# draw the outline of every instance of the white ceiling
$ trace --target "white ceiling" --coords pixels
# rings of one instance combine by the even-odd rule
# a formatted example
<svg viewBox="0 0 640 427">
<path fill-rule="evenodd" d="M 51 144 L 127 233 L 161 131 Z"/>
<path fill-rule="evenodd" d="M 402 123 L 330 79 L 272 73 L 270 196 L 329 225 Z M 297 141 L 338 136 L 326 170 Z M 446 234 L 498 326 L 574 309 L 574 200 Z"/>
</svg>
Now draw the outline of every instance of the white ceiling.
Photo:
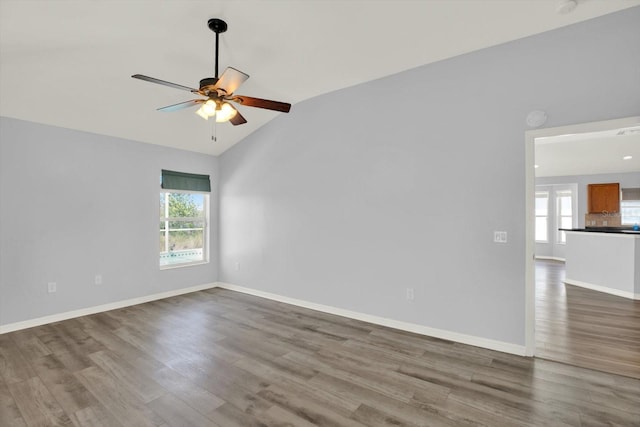
<svg viewBox="0 0 640 427">
<path fill-rule="evenodd" d="M 225 0 L 221 1 L 105 0 L 0 0 L 0 115 L 53 125 L 217 155 L 279 114 L 249 107 L 239 107 L 249 124 L 234 127 L 227 123 L 217 125 L 218 142 L 211 142 L 211 121 L 206 122 L 188 110 L 171 113 L 156 112 L 155 108 L 194 98 L 189 93 L 132 79 L 131 74 L 138 73 L 196 88 L 200 79 L 212 75 L 214 35 L 207 27 L 207 20 L 216 16 L 227 21 L 230 29 L 221 36 L 220 69 L 230 65 L 252 76 L 237 93 L 245 95 L 290 102 L 295 116 L 295 104 L 315 96 L 450 57 L 567 25 L 640 4 L 640 0 L 581 0 L 576 10 L 566 16 L 556 13 L 558 0 L 369 0 L 336 1 L 314 0 Z"/>
<path fill-rule="evenodd" d="M 640 172 L 640 126 L 605 131 L 537 138 L 535 142 L 535 162 L 538 166 L 535 171 L 536 177 L 582 175 L 635 172 Z M 632 159 L 624 160 L 624 156 L 632 156 Z"/>
</svg>

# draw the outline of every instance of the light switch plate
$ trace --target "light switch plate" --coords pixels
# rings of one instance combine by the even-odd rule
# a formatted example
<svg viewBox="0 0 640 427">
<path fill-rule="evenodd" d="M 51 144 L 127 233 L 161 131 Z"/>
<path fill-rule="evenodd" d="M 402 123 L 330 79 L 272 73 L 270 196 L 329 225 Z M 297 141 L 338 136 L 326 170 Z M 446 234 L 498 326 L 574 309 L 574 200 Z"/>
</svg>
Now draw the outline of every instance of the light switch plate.
<svg viewBox="0 0 640 427">
<path fill-rule="evenodd" d="M 494 231 L 494 242 L 497 243 L 507 243 L 507 232 L 505 231 Z"/>
<path fill-rule="evenodd" d="M 407 288 L 406 291 L 406 299 L 409 300 L 414 300 L 414 288 Z"/>
</svg>

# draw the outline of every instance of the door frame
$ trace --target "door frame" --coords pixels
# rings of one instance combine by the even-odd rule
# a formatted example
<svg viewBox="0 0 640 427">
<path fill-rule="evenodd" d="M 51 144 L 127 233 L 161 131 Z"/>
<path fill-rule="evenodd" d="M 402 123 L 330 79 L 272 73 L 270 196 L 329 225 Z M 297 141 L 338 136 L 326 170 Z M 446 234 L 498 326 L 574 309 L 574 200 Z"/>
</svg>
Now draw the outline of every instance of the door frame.
<svg viewBox="0 0 640 427">
<path fill-rule="evenodd" d="M 535 239 L 534 231 L 535 219 L 534 211 L 535 203 L 535 174 L 534 170 L 535 158 L 535 139 L 542 137 L 603 131 L 633 126 L 640 124 L 640 116 L 633 116 L 624 118 L 562 126 L 558 127 L 529 130 L 525 131 L 525 234 L 525 356 L 535 356 Z"/>
</svg>

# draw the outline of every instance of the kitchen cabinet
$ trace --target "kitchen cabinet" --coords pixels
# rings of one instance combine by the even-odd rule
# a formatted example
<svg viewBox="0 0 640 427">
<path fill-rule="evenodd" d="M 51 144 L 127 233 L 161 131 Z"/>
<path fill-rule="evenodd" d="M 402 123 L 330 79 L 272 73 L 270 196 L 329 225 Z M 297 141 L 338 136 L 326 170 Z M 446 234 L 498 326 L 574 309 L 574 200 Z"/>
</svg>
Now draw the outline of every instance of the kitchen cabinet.
<svg viewBox="0 0 640 427">
<path fill-rule="evenodd" d="M 608 183 L 604 184 L 588 184 L 588 213 L 617 213 L 620 209 L 620 187 L 619 183 Z"/>
</svg>

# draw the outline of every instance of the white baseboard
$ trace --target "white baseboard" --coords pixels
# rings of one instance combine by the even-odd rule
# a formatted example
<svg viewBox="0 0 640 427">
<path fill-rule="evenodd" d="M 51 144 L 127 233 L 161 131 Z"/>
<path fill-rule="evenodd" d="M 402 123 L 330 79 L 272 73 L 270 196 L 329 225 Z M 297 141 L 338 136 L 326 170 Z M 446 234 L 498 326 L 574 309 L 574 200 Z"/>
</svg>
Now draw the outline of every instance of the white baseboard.
<svg viewBox="0 0 640 427">
<path fill-rule="evenodd" d="M 556 257 L 552 256 L 540 256 L 536 255 L 535 258 L 535 259 L 546 260 L 551 260 L 563 262 L 566 262 L 565 258 Z"/>
<path fill-rule="evenodd" d="M 56 314 L 4 325 L 0 325 L 0 334 L 6 333 L 83 316 L 121 308 L 184 294 L 217 287 L 252 295 L 301 307 L 401 330 L 460 343 L 517 355 L 525 356 L 525 346 L 433 328 L 417 324 L 400 321 L 306 301 L 257 290 L 222 282 L 214 282 L 135 298 Z"/>
<path fill-rule="evenodd" d="M 522 356 L 525 356 L 525 346 L 474 336 L 433 328 L 417 324 L 390 319 L 329 306 L 292 298 L 222 282 L 216 282 L 217 287 L 248 294 L 297 306 L 375 324 L 423 335 L 442 339 L 479 347 Z"/>
<path fill-rule="evenodd" d="M 51 315 L 4 325 L 0 325 L 0 334 L 11 332 L 51 323 L 78 317 L 135 305 L 179 295 L 198 291 L 216 287 L 216 283 L 210 283 L 199 285 L 135 298 L 81 309 Z"/>
<path fill-rule="evenodd" d="M 640 300 L 640 294 L 611 288 L 586 282 L 565 278 L 564 282 L 567 284 L 581 287 L 592 290 L 609 294 L 629 299 Z"/>
</svg>

